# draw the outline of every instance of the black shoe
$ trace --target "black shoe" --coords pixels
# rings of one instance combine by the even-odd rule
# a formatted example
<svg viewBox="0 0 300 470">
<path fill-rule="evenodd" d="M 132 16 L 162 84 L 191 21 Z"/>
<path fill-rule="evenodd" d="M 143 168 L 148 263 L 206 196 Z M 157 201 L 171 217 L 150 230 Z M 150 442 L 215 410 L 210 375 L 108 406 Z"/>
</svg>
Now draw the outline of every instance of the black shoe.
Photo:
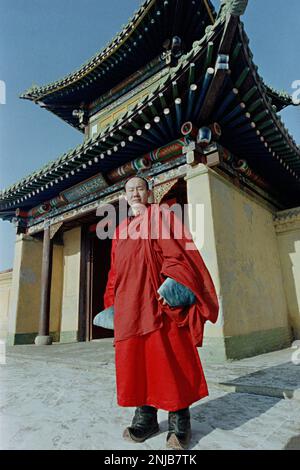
<svg viewBox="0 0 300 470">
<path fill-rule="evenodd" d="M 147 439 L 155 434 L 159 432 L 159 427 L 157 419 L 157 409 L 153 407 L 149 406 L 144 406 L 136 408 L 135 413 L 131 426 L 126 428 L 124 431 L 123 436 L 124 439 L 136 442 L 143 442 Z"/>
<path fill-rule="evenodd" d="M 189 407 L 175 412 L 169 412 L 168 419 L 169 432 L 168 433 L 166 442 L 167 448 L 174 449 L 187 449 L 189 445 L 191 437 L 191 433 L 190 414 Z"/>
</svg>

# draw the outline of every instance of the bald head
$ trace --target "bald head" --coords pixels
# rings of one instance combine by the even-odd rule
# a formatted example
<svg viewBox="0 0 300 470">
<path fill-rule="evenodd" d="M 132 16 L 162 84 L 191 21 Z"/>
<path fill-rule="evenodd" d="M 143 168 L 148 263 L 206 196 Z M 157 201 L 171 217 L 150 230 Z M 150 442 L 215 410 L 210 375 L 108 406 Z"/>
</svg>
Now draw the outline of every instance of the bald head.
<svg viewBox="0 0 300 470">
<path fill-rule="evenodd" d="M 124 187 L 127 201 L 130 206 L 132 206 L 140 204 L 145 205 L 147 204 L 150 193 L 148 182 L 144 179 L 140 177 L 136 176 L 131 178 L 126 182 Z"/>
<path fill-rule="evenodd" d="M 148 190 L 150 189 L 149 187 L 149 183 L 145 178 L 138 176 L 133 176 L 129 177 L 126 181 L 124 185 L 124 189 L 126 193 L 126 187 L 129 182 L 134 179 L 135 180 L 137 179 L 143 181 L 145 184 L 146 189 Z"/>
</svg>

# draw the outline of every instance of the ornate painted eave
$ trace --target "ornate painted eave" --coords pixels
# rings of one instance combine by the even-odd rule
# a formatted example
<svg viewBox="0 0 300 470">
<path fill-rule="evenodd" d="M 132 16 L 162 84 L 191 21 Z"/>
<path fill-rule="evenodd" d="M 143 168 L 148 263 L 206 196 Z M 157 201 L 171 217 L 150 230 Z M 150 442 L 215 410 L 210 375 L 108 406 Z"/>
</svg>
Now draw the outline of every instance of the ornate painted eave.
<svg viewBox="0 0 300 470">
<path fill-rule="evenodd" d="M 190 51 L 180 58 L 178 65 L 170 70 L 160 85 L 140 103 L 92 139 L 87 141 L 6 190 L 0 196 L 0 216 L 10 218 L 16 208 L 27 210 L 49 200 L 68 188 L 99 173 L 105 175 L 112 170 L 145 154 L 150 151 L 179 137 L 182 123 L 190 120 L 198 128 L 216 122 L 220 124 L 222 132 L 220 143 L 240 159 L 245 160 L 254 173 L 265 180 L 281 200 L 284 208 L 299 205 L 300 175 L 300 150 L 284 126 L 268 95 L 266 87 L 255 66 L 249 46 L 249 42 L 240 19 L 233 15 L 220 15 L 212 27 L 207 28 L 205 36 L 199 41 L 195 41 Z"/>
<path fill-rule="evenodd" d="M 163 43 L 175 36 L 180 36 L 185 51 L 189 50 L 193 42 L 203 36 L 206 27 L 214 22 L 216 14 L 210 0 L 146 0 L 126 26 L 108 45 L 91 59 L 74 72 L 55 82 L 44 86 L 33 86 L 22 94 L 21 98 L 31 100 L 62 118 L 71 125 L 80 129 L 78 122 L 72 115 L 73 110 L 80 109 L 84 111 L 89 102 L 97 98 L 155 58 L 164 53 Z"/>
<path fill-rule="evenodd" d="M 253 55 L 249 47 L 249 40 L 245 32 L 242 22 L 239 22 L 236 36 L 230 56 L 230 66 L 231 74 L 228 81 L 227 98 L 221 105 L 221 109 L 216 107 L 212 117 L 219 120 L 220 125 L 227 128 L 227 132 L 223 134 L 223 143 L 235 153 L 248 159 L 257 173 L 267 177 L 267 172 L 275 185 L 282 194 L 286 194 L 290 191 L 294 193 L 296 199 L 299 198 L 300 158 L 300 149 L 284 125 L 280 116 L 269 95 L 263 80 L 258 73 L 258 69 L 253 60 Z"/>
</svg>

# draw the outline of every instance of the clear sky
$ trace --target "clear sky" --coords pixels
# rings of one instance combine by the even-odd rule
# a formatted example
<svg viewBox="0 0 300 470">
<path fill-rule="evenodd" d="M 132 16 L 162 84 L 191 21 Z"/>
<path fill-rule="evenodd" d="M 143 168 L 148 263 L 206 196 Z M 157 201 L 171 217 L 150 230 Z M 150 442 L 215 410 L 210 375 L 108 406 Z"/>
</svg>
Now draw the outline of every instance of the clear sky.
<svg viewBox="0 0 300 470">
<path fill-rule="evenodd" d="M 33 84 L 43 85 L 56 80 L 73 71 L 97 52 L 119 31 L 141 4 L 140 0 L 0 0 L 0 79 L 6 82 L 6 105 L 0 105 L 0 188 L 3 189 L 39 168 L 47 162 L 56 158 L 82 141 L 83 135 L 55 116 L 30 102 L 18 98 L 21 93 Z M 254 60 L 266 82 L 275 88 L 292 92 L 291 84 L 295 80 L 300 80 L 300 0 L 249 0 L 249 4 L 243 19 L 254 56 Z M 15 230 L 11 223 L 0 221 L 0 271 L 12 267 L 15 235 Z M 300 143 L 300 107 L 290 107 L 281 113 L 286 125 L 298 143 Z M 219 8 L 219 0 L 213 0 L 214 5 Z"/>
</svg>

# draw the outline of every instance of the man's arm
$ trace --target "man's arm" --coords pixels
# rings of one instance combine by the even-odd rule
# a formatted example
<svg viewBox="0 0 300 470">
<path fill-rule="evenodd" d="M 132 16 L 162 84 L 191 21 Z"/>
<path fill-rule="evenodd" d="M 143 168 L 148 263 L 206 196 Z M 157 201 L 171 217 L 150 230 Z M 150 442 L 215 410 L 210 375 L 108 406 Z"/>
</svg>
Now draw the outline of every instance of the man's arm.
<svg viewBox="0 0 300 470">
<path fill-rule="evenodd" d="M 162 253 L 163 261 L 161 271 L 162 278 L 171 278 L 189 289 L 196 297 L 196 302 L 201 311 L 201 315 L 204 320 L 216 321 L 218 313 L 218 301 L 214 285 L 209 272 L 189 233 L 182 231 L 182 236 L 176 237 L 175 234 L 178 234 L 183 227 L 182 221 L 177 218 L 172 210 L 168 217 L 162 215 L 161 221 L 167 230 L 170 223 L 170 235 L 169 239 L 160 236 L 157 241 Z"/>
</svg>

